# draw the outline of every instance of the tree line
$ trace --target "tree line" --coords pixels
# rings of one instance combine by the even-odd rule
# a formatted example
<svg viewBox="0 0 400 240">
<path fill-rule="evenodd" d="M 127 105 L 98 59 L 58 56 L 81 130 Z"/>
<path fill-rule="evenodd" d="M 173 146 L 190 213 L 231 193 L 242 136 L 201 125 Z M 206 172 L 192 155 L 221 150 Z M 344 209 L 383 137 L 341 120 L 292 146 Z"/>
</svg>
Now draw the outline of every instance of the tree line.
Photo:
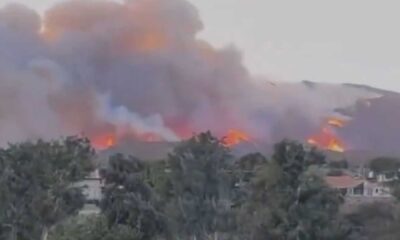
<svg viewBox="0 0 400 240">
<path fill-rule="evenodd" d="M 48 240 L 266 240 L 366 240 L 379 239 L 386 240 L 397 239 L 400 223 L 397 205 L 386 205 L 376 204 L 361 206 L 351 213 L 343 213 L 340 208 L 344 201 L 343 196 L 325 183 L 322 168 L 327 166 L 324 155 L 315 149 L 306 147 L 298 142 L 285 140 L 275 145 L 274 154 L 268 158 L 259 153 L 250 154 L 237 159 L 224 144 L 207 131 L 180 143 L 164 160 L 154 162 L 142 161 L 136 157 L 119 154 L 110 157 L 106 168 L 102 169 L 105 185 L 98 215 L 83 216 L 78 214 L 86 201 L 81 188 L 76 184 L 94 170 L 96 154 L 88 140 L 74 137 L 48 142 L 43 141 L 19 143 L 0 150 L 0 240 L 28 240 L 33 239 Z"/>
</svg>

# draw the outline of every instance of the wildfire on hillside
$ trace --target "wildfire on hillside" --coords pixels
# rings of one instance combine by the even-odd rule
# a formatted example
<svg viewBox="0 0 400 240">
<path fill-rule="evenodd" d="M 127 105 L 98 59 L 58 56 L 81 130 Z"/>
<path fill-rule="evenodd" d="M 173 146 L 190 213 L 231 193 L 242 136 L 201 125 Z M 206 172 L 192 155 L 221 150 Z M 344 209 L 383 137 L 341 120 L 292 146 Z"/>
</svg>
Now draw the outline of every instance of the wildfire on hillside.
<svg viewBox="0 0 400 240">
<path fill-rule="evenodd" d="M 346 146 L 343 140 L 340 139 L 335 132 L 335 128 L 341 128 L 345 126 L 346 125 L 346 121 L 342 119 L 338 118 L 329 118 L 323 126 L 320 132 L 314 135 L 307 139 L 307 142 L 310 144 L 320 148 L 336 152 L 343 152 L 346 150 Z"/>
<path fill-rule="evenodd" d="M 333 132 L 333 131 L 327 128 L 323 128 L 321 132 L 309 138 L 307 142 L 312 145 L 325 149 L 337 152 L 344 152 L 345 150 L 345 145 L 342 140 L 339 139 Z"/>
<path fill-rule="evenodd" d="M 91 142 L 94 148 L 100 150 L 105 150 L 110 148 L 114 146 L 118 143 L 116 134 L 112 133 L 107 133 L 109 134 L 105 134 L 97 136 L 91 138 Z"/>
<path fill-rule="evenodd" d="M 346 121 L 345 120 L 333 117 L 331 119 L 330 117 L 327 121 L 327 123 L 331 126 L 339 128 L 343 128 L 346 124 Z"/>
<path fill-rule="evenodd" d="M 132 140 L 144 142 L 155 142 L 164 141 L 157 134 L 151 133 L 136 134 L 132 132 L 118 133 L 118 134 L 114 132 L 110 132 L 106 133 L 95 135 L 89 138 L 91 141 L 93 147 L 97 150 L 106 150 L 115 146 L 124 141 L 128 140 Z"/>
<path fill-rule="evenodd" d="M 223 139 L 222 141 L 225 146 L 227 147 L 231 147 L 239 144 L 243 142 L 247 142 L 250 141 L 250 138 L 248 134 L 242 131 L 235 129 L 230 129 L 227 134 Z"/>
<path fill-rule="evenodd" d="M 126 140 L 133 139 L 136 141 L 149 142 L 159 142 L 164 140 L 154 133 L 137 134 L 129 132 L 121 133 L 110 132 L 99 134 L 95 134 L 90 137 L 89 138 L 92 144 L 95 149 L 100 151 L 109 149 Z M 230 129 L 227 133 L 222 139 L 222 144 L 227 147 L 232 147 L 239 144 L 243 142 L 249 142 L 251 137 L 245 132 L 240 130 L 234 129 Z"/>
</svg>

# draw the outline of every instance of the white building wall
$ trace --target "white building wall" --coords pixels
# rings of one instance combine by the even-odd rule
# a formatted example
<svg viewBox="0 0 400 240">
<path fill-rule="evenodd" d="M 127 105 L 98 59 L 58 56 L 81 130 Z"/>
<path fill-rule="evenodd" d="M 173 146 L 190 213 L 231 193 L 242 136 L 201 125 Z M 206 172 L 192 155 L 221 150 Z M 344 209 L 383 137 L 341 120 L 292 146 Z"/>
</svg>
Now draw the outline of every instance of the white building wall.
<svg viewBox="0 0 400 240">
<path fill-rule="evenodd" d="M 364 195 L 368 197 L 391 197 L 391 191 L 389 187 L 387 187 L 380 183 L 376 183 L 366 182 L 364 184 Z"/>
<path fill-rule="evenodd" d="M 88 202 L 80 212 L 80 214 L 86 215 L 91 214 L 98 214 L 100 211 L 99 207 L 93 202 L 100 202 L 102 198 L 102 189 L 104 185 L 104 183 L 99 174 L 98 170 L 97 170 L 92 173 L 91 173 L 89 177 L 84 180 L 84 181 L 77 183 L 78 186 L 83 187 L 83 193 L 88 201 Z"/>
</svg>

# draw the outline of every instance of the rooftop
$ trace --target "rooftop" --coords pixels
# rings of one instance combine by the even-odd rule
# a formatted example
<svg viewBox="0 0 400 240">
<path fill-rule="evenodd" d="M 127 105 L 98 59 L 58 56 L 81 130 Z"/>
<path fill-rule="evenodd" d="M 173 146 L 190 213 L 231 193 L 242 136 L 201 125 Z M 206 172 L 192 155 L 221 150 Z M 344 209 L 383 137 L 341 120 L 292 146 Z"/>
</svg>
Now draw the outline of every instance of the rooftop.
<svg viewBox="0 0 400 240">
<path fill-rule="evenodd" d="M 348 188 L 353 188 L 363 183 L 364 181 L 365 180 L 357 179 L 356 179 L 350 176 L 346 175 L 342 176 L 329 176 L 325 177 L 325 180 L 330 187 L 339 189 Z"/>
</svg>

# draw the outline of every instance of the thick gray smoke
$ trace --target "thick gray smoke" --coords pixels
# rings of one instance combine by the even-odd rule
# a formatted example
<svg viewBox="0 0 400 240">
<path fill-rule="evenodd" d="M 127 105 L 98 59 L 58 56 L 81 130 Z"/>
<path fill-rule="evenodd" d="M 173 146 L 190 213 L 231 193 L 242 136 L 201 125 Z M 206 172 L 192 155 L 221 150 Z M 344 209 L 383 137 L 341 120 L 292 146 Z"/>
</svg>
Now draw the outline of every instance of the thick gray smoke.
<svg viewBox="0 0 400 240">
<path fill-rule="evenodd" d="M 240 52 L 231 47 L 216 49 L 196 36 L 203 27 L 195 7 L 183 0 L 135 0 L 118 3 L 110 1 L 78 0 L 68 0 L 49 9 L 42 18 L 34 11 L 19 5 L 10 5 L 0 10 L 0 144 L 31 138 L 49 138 L 72 134 L 82 133 L 94 136 L 102 132 L 113 131 L 120 135 L 130 133 L 138 137 L 149 136 L 162 140 L 174 141 L 198 131 L 211 130 L 221 137 L 230 127 L 248 132 L 252 137 L 272 142 L 284 137 L 290 137 L 302 139 L 319 126 L 321 120 L 336 107 L 346 107 L 365 95 L 364 91 L 331 86 L 316 86 L 289 84 L 269 84 L 265 81 L 253 78 L 242 64 Z"/>
</svg>

